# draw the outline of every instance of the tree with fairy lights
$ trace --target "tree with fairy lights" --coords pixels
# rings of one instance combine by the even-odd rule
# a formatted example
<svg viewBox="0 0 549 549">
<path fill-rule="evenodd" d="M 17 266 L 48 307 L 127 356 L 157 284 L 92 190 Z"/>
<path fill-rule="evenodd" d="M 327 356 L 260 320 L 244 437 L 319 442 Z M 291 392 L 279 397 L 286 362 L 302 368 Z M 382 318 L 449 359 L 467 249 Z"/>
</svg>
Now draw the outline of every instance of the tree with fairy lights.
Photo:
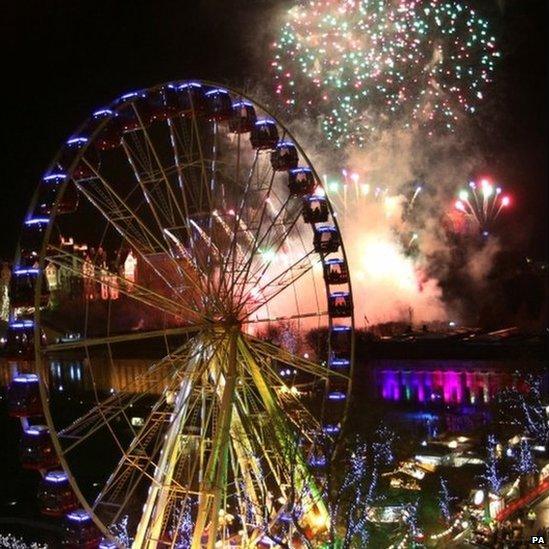
<svg viewBox="0 0 549 549">
<path fill-rule="evenodd" d="M 407 541 L 406 547 L 414 548 L 418 546 L 416 542 L 421 532 L 418 525 L 418 501 L 410 502 L 403 511 L 402 518 L 403 525 L 406 533 L 405 538 Z M 400 547 L 405 547 L 401 545 Z"/>
<path fill-rule="evenodd" d="M 35 542 L 27 543 L 23 540 L 11 534 L 0 534 L 0 548 L 13 549 L 47 549 L 47 545 Z"/>
<path fill-rule="evenodd" d="M 497 409 L 500 420 L 519 426 L 523 429 L 526 434 L 540 444 L 547 446 L 549 442 L 549 425 L 547 412 L 543 397 L 543 381 L 541 376 L 532 374 L 528 374 L 522 387 L 512 387 L 502 390 L 497 396 Z"/>
<path fill-rule="evenodd" d="M 252 500 L 242 483 L 240 489 L 244 495 L 245 505 L 240 511 L 240 520 L 249 525 L 278 547 L 289 549 L 297 545 L 311 549 L 316 546 L 310 540 L 303 519 L 306 515 L 305 510 L 320 503 L 320 498 L 326 506 L 328 518 L 325 539 L 327 546 L 342 549 L 366 548 L 369 538 L 367 511 L 379 495 L 378 485 L 382 469 L 393 462 L 394 433 L 385 427 L 379 427 L 368 441 L 360 437 L 332 439 L 324 438 L 317 440 L 308 458 L 309 466 L 322 474 L 315 474 L 315 482 L 320 482 L 317 500 L 310 490 L 311 482 L 304 482 L 303 474 L 309 469 L 302 467 L 302 440 L 290 438 L 285 446 L 291 471 L 289 484 L 284 486 L 284 497 L 275 501 L 267 492 L 263 501 Z"/>
<path fill-rule="evenodd" d="M 530 443 L 528 439 L 523 437 L 520 441 L 518 445 L 518 449 L 516 461 L 514 468 L 516 472 L 520 475 L 526 475 L 537 472 L 537 466 L 534 460 L 532 452 Z"/>
<path fill-rule="evenodd" d="M 272 544 L 283 549 L 290 549 L 296 545 L 309 549 L 313 549 L 313 545 L 307 534 L 307 526 L 304 522 L 304 518 L 312 508 L 319 504 L 322 495 L 319 489 L 315 496 L 310 487 L 317 482 L 308 468 L 304 467 L 303 442 L 297 433 L 288 432 L 284 444 L 280 446 L 280 451 L 286 454 L 286 462 L 289 468 L 287 477 L 289 482 L 281 486 L 284 495 L 277 499 L 268 491 L 257 492 L 253 490 L 247 490 L 244 482 L 239 482 L 239 489 L 243 497 L 242 507 L 239 511 L 241 522 L 247 525 L 249 530 L 257 531 Z M 263 476 L 261 463 L 258 459 L 254 464 L 254 469 L 258 471 L 260 477 L 267 481 Z"/>
<path fill-rule="evenodd" d="M 181 503 L 178 511 L 173 514 L 172 519 L 172 535 L 174 539 L 173 545 L 174 549 L 191 549 L 193 531 L 194 527 L 192 517 L 192 502 L 187 496 Z"/>
<path fill-rule="evenodd" d="M 440 485 L 438 499 L 441 516 L 445 523 L 448 524 L 450 521 L 452 515 L 451 510 L 451 505 L 453 498 L 450 494 L 448 487 L 447 482 L 445 478 L 441 476 L 440 479 Z"/>
<path fill-rule="evenodd" d="M 501 471 L 500 461 L 497 454 L 497 442 L 494 435 L 490 434 L 487 439 L 487 455 L 485 463 L 485 469 L 482 475 L 482 478 L 485 486 L 488 491 L 495 494 L 498 494 L 507 480 Z"/>
<path fill-rule="evenodd" d="M 365 440 L 357 436 L 349 441 L 341 441 L 339 447 L 332 448 L 327 452 L 326 471 L 325 498 L 328 504 L 330 520 L 330 544 L 342 549 L 350 549 L 356 547 L 366 547 L 370 536 L 367 519 L 367 508 L 372 505 L 379 494 L 379 478 L 383 468 L 391 464 L 394 459 L 393 450 L 395 436 L 393 432 L 383 426 L 376 430 L 371 440 Z"/>
<path fill-rule="evenodd" d="M 128 532 L 128 515 L 124 515 L 118 523 L 112 525 L 110 529 L 112 533 L 121 547 L 126 548 L 130 548 L 133 541 Z"/>
</svg>

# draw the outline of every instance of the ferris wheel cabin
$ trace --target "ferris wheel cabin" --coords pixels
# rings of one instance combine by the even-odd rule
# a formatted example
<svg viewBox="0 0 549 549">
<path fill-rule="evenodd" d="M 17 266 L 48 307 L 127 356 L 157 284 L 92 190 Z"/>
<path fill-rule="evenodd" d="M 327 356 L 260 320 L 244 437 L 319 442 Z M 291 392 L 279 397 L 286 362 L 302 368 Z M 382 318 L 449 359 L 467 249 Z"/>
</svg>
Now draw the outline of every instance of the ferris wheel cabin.
<svg viewBox="0 0 549 549">
<path fill-rule="evenodd" d="M 208 117 L 210 120 L 221 121 L 225 121 L 230 119 L 233 113 L 232 102 L 229 94 L 226 90 L 220 89 L 212 89 L 205 93 L 207 107 Z"/>
<path fill-rule="evenodd" d="M 66 180 L 67 176 L 61 173 L 44 176 L 38 188 L 38 198 L 36 206 L 32 216 L 48 216 L 52 214 L 61 184 Z M 76 188 L 72 182 L 68 182 L 63 194 L 57 202 L 57 214 L 65 214 L 74 213 L 78 205 L 78 194 Z"/>
<path fill-rule="evenodd" d="M 73 137 L 68 140 L 60 154 L 57 164 L 64 173 L 67 173 L 73 164 L 83 148 L 88 144 L 88 137 Z M 83 161 L 79 160 L 72 170 L 71 176 L 74 181 L 81 181 L 93 179 L 96 175 L 92 168 Z"/>
<path fill-rule="evenodd" d="M 254 107 L 250 102 L 244 101 L 234 102 L 232 106 L 232 114 L 229 120 L 229 131 L 233 133 L 246 133 L 251 132 L 257 120 L 256 112 Z"/>
<path fill-rule="evenodd" d="M 20 450 L 20 457 L 23 468 L 41 470 L 50 468 L 58 465 L 58 458 L 53 445 L 48 427 L 45 425 L 34 425 L 24 430 L 21 441 Z"/>
<path fill-rule="evenodd" d="M 39 379 L 36 374 L 24 373 L 16 375 L 12 380 L 7 391 L 7 398 L 8 412 L 11 417 L 29 417 L 42 415 L 42 406 L 39 391 Z"/>
<path fill-rule="evenodd" d="M 335 318 L 344 318 L 352 316 L 353 307 L 351 297 L 349 292 L 339 291 L 341 292 L 333 292 L 329 294 L 328 309 L 330 317 Z"/>
<path fill-rule="evenodd" d="M 281 141 L 276 146 L 271 155 L 271 165 L 274 171 L 286 171 L 297 168 L 299 159 L 297 149 L 293 143 L 289 142 Z"/>
<path fill-rule="evenodd" d="M 316 195 L 313 195 L 304 197 L 302 210 L 303 218 L 306 223 L 323 223 L 328 221 L 329 215 L 328 205 L 325 197 Z"/>
<path fill-rule="evenodd" d="M 36 284 L 41 271 L 37 268 L 15 268 L 12 273 L 12 277 L 10 281 L 10 288 L 9 293 L 11 306 L 15 308 L 26 307 L 34 307 L 34 297 Z M 45 281 L 41 286 L 41 293 L 40 304 L 45 305 L 48 301 L 49 294 Z"/>
<path fill-rule="evenodd" d="M 35 325 L 33 320 L 27 319 L 19 319 L 9 322 L 6 334 L 6 339 L 5 354 L 8 359 L 13 360 L 34 360 L 34 339 Z M 41 331 L 41 341 L 45 343 L 45 334 Z"/>
<path fill-rule="evenodd" d="M 322 226 L 320 227 L 315 227 L 313 243 L 315 251 L 318 253 L 325 254 L 336 252 L 339 248 L 341 244 L 341 239 L 340 234 L 337 228 L 333 226 Z"/>
<path fill-rule="evenodd" d="M 61 517 L 78 508 L 78 501 L 70 485 L 67 474 L 62 470 L 54 470 L 48 472 L 41 480 L 38 491 L 38 499 L 40 511 L 42 515 L 56 517 Z"/>
<path fill-rule="evenodd" d="M 193 82 L 185 83 L 177 87 L 181 112 L 202 112 L 206 110 L 206 102 L 204 90 L 201 84 Z"/>
<path fill-rule="evenodd" d="M 92 520 L 89 514 L 84 509 L 78 509 L 67 514 L 65 518 L 64 531 L 65 529 L 65 542 L 64 546 L 73 549 L 98 549 L 102 536 L 100 531 Z"/>
<path fill-rule="evenodd" d="M 273 120 L 265 119 L 257 121 L 252 128 L 250 138 L 252 148 L 260 150 L 271 150 L 275 148 L 279 140 L 278 130 L 276 124 Z"/>
<path fill-rule="evenodd" d="M 338 258 L 331 258 L 324 261 L 323 267 L 324 277 L 327 283 L 336 285 L 341 284 L 347 284 L 349 281 L 349 273 L 347 265 L 344 259 Z"/>
<path fill-rule="evenodd" d="M 311 169 L 303 167 L 304 168 L 296 168 L 289 171 L 289 178 L 288 185 L 291 196 L 303 196 L 311 194 L 314 192 L 316 185 L 315 179 Z"/>
<path fill-rule="evenodd" d="M 352 348 L 352 330 L 351 326 L 333 326 L 331 330 L 330 345 L 329 366 L 334 369 L 341 370 L 345 370 L 350 367 L 350 363 Z"/>
</svg>

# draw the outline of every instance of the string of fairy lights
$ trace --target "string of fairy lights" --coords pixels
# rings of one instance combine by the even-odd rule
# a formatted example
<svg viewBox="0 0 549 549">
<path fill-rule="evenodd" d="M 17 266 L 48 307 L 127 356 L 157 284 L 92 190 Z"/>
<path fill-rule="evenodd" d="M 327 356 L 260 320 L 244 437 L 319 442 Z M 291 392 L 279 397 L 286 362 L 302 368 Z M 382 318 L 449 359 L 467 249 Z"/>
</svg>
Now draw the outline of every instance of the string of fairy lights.
<svg viewBox="0 0 549 549">
<path fill-rule="evenodd" d="M 274 46 L 274 56 L 271 62 L 276 92 L 286 106 L 320 115 L 326 137 L 338 145 L 349 144 L 364 145 L 372 133 L 389 123 L 399 121 L 405 126 L 418 125 L 426 127 L 430 133 L 437 127 L 451 132 L 462 116 L 474 113 L 483 97 L 486 84 L 491 81 L 497 59 L 500 55 L 488 22 L 465 2 L 454 0 L 302 0 L 289 10 Z"/>
</svg>

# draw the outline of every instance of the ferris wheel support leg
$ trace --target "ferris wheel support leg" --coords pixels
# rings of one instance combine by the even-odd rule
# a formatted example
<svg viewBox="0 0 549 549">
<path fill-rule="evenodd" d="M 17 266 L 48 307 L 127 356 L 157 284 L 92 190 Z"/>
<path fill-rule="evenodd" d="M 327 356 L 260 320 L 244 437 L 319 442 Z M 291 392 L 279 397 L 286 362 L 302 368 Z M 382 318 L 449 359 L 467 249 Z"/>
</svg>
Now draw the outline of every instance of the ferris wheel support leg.
<svg viewBox="0 0 549 549">
<path fill-rule="evenodd" d="M 225 374 L 225 383 L 221 397 L 219 422 L 204 478 L 204 482 L 200 489 L 201 493 L 192 542 L 192 549 L 201 549 L 204 529 L 208 524 L 208 538 L 207 549 L 214 549 L 216 544 L 217 532 L 219 520 L 219 512 L 223 496 L 223 488 L 227 474 L 228 462 L 228 449 L 234 394 L 237 376 L 237 347 L 238 331 L 237 327 L 231 327 L 227 333 L 229 342 L 226 368 L 220 367 L 220 375 Z"/>
</svg>

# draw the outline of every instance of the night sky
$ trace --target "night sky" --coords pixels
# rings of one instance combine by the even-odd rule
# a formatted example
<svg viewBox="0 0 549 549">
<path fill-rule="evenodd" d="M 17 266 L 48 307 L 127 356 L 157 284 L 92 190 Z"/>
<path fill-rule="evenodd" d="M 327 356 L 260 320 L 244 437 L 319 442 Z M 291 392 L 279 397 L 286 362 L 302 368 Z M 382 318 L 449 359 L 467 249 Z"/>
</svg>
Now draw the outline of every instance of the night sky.
<svg viewBox="0 0 549 549">
<path fill-rule="evenodd" d="M 263 79 L 268 84 L 267 62 L 270 38 L 266 32 L 278 12 L 292 2 L 269 0 L 218 0 L 198 1 L 140 0 L 74 1 L 27 0 L 5 3 L 2 12 L 1 35 L 3 59 L 3 143 L 0 259 L 11 260 L 25 210 L 36 183 L 59 146 L 90 113 L 124 92 L 169 80 L 189 78 L 205 78 L 237 86 L 251 86 Z M 524 252 L 538 258 L 546 257 L 547 237 L 547 69 L 546 46 L 547 2 L 543 0 L 483 0 L 474 3 L 493 21 L 503 55 L 487 104 L 479 117 L 479 143 L 494 173 L 514 196 L 516 203 L 506 229 L 509 235 L 520 234 Z"/>
</svg>

